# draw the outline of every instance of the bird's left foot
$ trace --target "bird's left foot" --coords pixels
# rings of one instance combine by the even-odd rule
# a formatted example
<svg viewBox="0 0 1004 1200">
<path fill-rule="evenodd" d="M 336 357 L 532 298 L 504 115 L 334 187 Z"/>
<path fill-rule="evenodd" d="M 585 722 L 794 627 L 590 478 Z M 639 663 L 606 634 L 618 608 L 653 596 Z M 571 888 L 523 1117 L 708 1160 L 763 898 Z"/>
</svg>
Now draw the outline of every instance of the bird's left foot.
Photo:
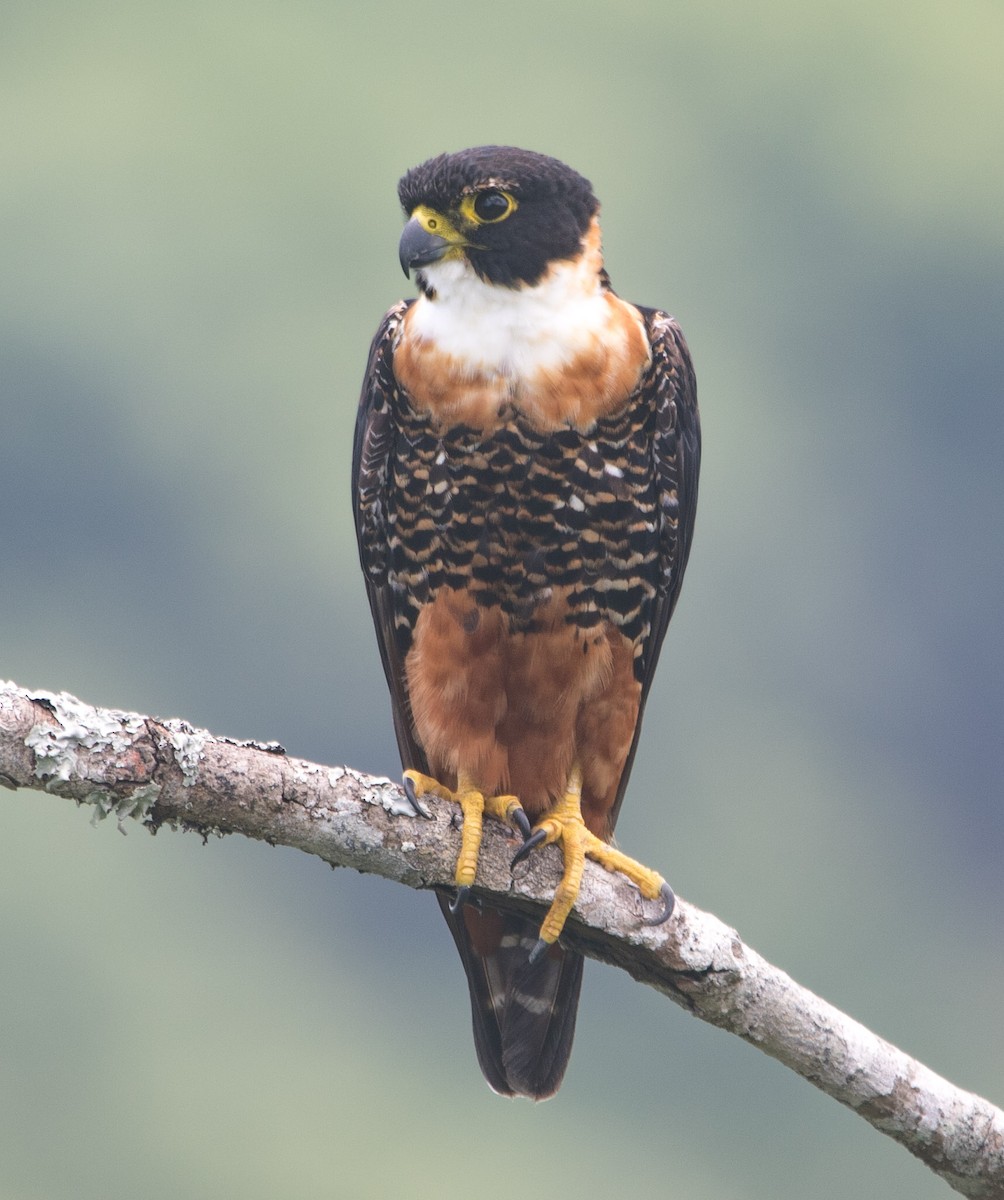
<svg viewBox="0 0 1004 1200">
<path fill-rule="evenodd" d="M 620 872 L 633 882 L 647 900 L 661 899 L 663 905 L 654 916 L 642 919 L 645 925 L 658 925 L 669 919 L 675 905 L 675 897 L 671 888 L 659 874 L 619 851 L 592 833 L 585 825 L 581 812 L 581 771 L 574 766 L 562 799 L 543 820 L 537 823 L 530 837 L 511 860 L 513 866 L 522 861 L 538 846 L 560 842 L 564 861 L 564 870 L 549 910 L 541 926 L 538 943 L 531 955 L 533 960 L 557 940 L 579 894 L 586 858 L 591 858 L 610 871 Z"/>
</svg>

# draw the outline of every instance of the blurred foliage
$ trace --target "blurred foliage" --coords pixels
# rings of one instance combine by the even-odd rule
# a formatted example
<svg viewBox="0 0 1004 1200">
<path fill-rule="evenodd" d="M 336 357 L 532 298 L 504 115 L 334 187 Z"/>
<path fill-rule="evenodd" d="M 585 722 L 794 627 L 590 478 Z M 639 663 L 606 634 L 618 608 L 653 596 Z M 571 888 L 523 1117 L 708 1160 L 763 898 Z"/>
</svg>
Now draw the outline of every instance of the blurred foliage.
<svg viewBox="0 0 1004 1200">
<path fill-rule="evenodd" d="M 8 3 L 0 20 L 0 473 L 3 482 L 0 674 L 109 705 L 185 717 L 219 732 L 278 739 L 300 756 L 396 771 L 387 700 L 357 571 L 347 502 L 349 442 L 366 347 L 382 311 L 405 290 L 396 262 L 398 174 L 430 153 L 493 140 L 557 153 L 590 177 L 604 202 L 607 263 L 622 295 L 678 314 L 698 363 L 706 448 L 696 546 L 650 710 L 619 837 L 799 979 L 958 1083 L 1002 1102 L 1004 671 L 1001 460 L 1004 454 L 1003 12 L 991 3 L 704 3 L 515 0 L 503 9 L 336 3 Z M 942 1196 L 945 1188 L 903 1152 L 781 1068 L 606 969 L 588 970 L 573 1066 L 560 1097 L 548 1105 L 507 1104 L 486 1092 L 475 1064 L 462 973 L 432 900 L 253 844 L 95 829 L 67 804 L 19 793 L 0 800 L 0 1196 L 29 1200 L 94 1197 L 595 1195 L 632 1190 L 710 1200 Z"/>
</svg>

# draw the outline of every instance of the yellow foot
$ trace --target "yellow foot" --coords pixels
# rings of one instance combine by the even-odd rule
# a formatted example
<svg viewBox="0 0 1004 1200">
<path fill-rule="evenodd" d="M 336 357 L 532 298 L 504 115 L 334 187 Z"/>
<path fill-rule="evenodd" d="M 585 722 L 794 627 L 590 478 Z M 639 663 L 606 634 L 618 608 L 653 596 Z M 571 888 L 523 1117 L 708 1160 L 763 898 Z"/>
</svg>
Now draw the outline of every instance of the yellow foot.
<svg viewBox="0 0 1004 1200">
<path fill-rule="evenodd" d="M 531 836 L 512 859 L 513 865 L 525 859 L 537 846 L 560 842 L 564 860 L 564 871 L 540 930 L 539 940 L 531 956 L 532 961 L 558 939 L 579 893 L 586 857 L 595 860 L 608 870 L 620 872 L 636 885 L 646 899 L 663 899 L 662 909 L 654 916 L 642 919 L 645 925 L 661 924 L 669 918 L 675 905 L 675 898 L 671 888 L 660 875 L 614 848 L 588 830 L 581 815 L 581 769 L 573 766 L 563 798 L 535 827 Z"/>
<path fill-rule="evenodd" d="M 464 772 L 459 772 L 457 789 L 453 792 L 433 778 L 413 770 L 405 770 L 404 775 L 404 787 L 413 804 L 418 805 L 419 797 L 429 794 L 458 803 L 463 813 L 461 848 L 455 872 L 455 881 L 460 890 L 457 903 L 463 903 L 467 891 L 474 882 L 483 829 L 483 815 L 487 814 L 517 827 L 525 840 L 530 834 L 530 825 L 518 798 L 512 795 L 485 796 Z"/>
</svg>

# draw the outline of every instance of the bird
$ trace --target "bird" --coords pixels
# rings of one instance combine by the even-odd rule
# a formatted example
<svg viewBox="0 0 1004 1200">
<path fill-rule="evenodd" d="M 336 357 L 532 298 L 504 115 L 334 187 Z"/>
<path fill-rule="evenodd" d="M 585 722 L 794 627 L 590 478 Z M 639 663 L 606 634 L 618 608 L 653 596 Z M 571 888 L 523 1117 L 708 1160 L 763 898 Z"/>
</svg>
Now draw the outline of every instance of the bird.
<svg viewBox="0 0 1004 1200">
<path fill-rule="evenodd" d="M 389 690 L 406 791 L 419 812 L 429 794 L 457 802 L 462 818 L 455 895 L 438 897 L 468 977 L 477 1058 L 489 1086 L 501 1095 L 546 1099 L 559 1089 L 571 1051 L 584 960 L 559 941 L 588 858 L 627 876 L 657 909 L 645 923 L 668 920 L 675 896 L 663 877 L 611 845 L 664 635 L 677 601 L 692 541 L 698 486 L 700 430 L 692 359 L 677 320 L 660 310 L 633 305 L 616 295 L 604 265 L 597 199 L 588 180 L 556 158 L 510 146 L 487 145 L 439 155 L 405 172 L 397 187 L 405 221 L 399 244 L 399 262 L 419 293 L 390 307 L 370 347 L 355 429 L 352 501 L 361 565 Z M 501 821 L 521 843 L 513 865 L 544 844 L 559 844 L 564 868 L 543 922 L 500 909 L 472 893 L 485 817 Z M 654 250 L 664 235 L 657 220 L 649 231 Z"/>
</svg>

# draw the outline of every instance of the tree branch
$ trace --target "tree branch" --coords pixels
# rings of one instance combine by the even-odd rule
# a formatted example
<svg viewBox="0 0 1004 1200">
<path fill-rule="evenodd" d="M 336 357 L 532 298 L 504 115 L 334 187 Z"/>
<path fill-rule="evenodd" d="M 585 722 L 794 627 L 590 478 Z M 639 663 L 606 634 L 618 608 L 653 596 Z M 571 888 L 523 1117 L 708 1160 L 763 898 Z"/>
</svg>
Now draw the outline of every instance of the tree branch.
<svg viewBox="0 0 1004 1200">
<path fill-rule="evenodd" d="M 0 783 L 11 788 L 33 788 L 94 806 L 95 818 L 137 819 L 154 831 L 164 824 L 204 832 L 234 833 L 310 852 L 333 864 L 377 874 L 415 888 L 450 888 L 459 843 L 454 805 L 428 798 L 429 818 L 415 817 L 398 784 L 344 767 L 329 768 L 289 757 L 276 744 L 244 743 L 216 737 L 182 722 L 92 707 L 70 696 L 30 691 L 0 682 Z M 583 954 L 618 966 L 703 1019 L 741 1037 L 776 1058 L 906 1147 L 958 1192 L 969 1197 L 1004 1199 L 1004 1113 L 982 1098 L 957 1088 L 804 988 L 742 943 L 736 931 L 680 899 L 672 920 L 660 928 L 640 925 L 643 901 L 627 881 L 589 863 L 579 900 L 563 940 Z M 506 829 L 487 821 L 476 890 L 502 905 L 533 912 L 548 903 L 559 871 L 558 850 L 542 849 L 514 881 L 508 868 L 514 845 Z"/>
</svg>

